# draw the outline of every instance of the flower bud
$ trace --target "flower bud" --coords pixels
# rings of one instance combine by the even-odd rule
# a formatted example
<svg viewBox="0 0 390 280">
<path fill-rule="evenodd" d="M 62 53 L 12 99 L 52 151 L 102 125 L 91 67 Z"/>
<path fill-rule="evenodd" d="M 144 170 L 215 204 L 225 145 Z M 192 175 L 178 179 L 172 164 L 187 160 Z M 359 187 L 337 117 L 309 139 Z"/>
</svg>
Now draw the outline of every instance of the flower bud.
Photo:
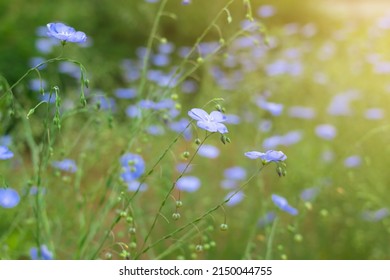
<svg viewBox="0 0 390 280">
<path fill-rule="evenodd" d="M 197 253 L 198 252 L 202 252 L 203 250 L 203 246 L 201 245 L 196 245 L 195 249 Z"/>
<path fill-rule="evenodd" d="M 184 159 L 188 159 L 190 155 L 191 154 L 187 151 L 183 152 L 182 156 Z"/>
<path fill-rule="evenodd" d="M 179 208 L 183 206 L 183 202 L 181 200 L 177 200 L 176 203 L 176 207 Z"/>
<path fill-rule="evenodd" d="M 227 231 L 228 229 L 228 225 L 224 223 L 220 225 L 220 230 L 223 231 Z"/>
<path fill-rule="evenodd" d="M 175 213 L 172 214 L 172 218 L 173 220 L 177 220 L 180 219 L 181 216 L 180 213 L 175 212 Z"/>
</svg>

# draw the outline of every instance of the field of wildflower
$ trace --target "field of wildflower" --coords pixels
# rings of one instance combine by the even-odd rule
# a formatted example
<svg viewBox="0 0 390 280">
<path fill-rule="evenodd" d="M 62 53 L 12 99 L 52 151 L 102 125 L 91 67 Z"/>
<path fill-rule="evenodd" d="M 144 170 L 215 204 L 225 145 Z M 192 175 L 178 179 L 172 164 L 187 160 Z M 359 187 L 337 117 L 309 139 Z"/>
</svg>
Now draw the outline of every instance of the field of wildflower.
<svg viewBox="0 0 390 280">
<path fill-rule="evenodd" d="M 389 259 L 390 207 L 388 166 L 390 131 L 388 110 L 390 99 L 390 6 L 383 1 L 300 1 L 299 5 L 287 0 L 214 0 L 103 0 L 97 5 L 91 1 L 42 1 L 34 2 L 8 0 L 0 3 L 0 211 L 0 259 L 207 259 Z"/>
</svg>

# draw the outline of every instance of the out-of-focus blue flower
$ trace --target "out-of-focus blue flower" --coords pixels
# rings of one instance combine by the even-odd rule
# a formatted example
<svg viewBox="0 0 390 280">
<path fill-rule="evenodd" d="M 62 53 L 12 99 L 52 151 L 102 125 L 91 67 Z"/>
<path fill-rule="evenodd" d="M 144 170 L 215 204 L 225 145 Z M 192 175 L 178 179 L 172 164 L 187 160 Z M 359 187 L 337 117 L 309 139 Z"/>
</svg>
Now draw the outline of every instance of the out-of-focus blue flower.
<svg viewBox="0 0 390 280">
<path fill-rule="evenodd" d="M 80 77 L 81 73 L 80 67 L 73 63 L 68 61 L 64 61 L 58 64 L 58 72 L 66 74 L 72 77 L 77 79 Z"/>
<path fill-rule="evenodd" d="M 226 179 L 222 180 L 220 184 L 223 189 L 234 189 L 238 187 L 238 181 L 230 179 Z"/>
<path fill-rule="evenodd" d="M 314 200 L 318 194 L 320 190 L 318 187 L 310 187 L 312 188 L 307 188 L 302 191 L 300 195 L 301 199 L 306 202 L 310 202 Z"/>
<path fill-rule="evenodd" d="M 156 66 L 160 66 L 161 67 L 169 65 L 171 61 L 169 56 L 165 54 L 156 54 L 150 59 L 152 59 L 152 63 Z"/>
<path fill-rule="evenodd" d="M 324 139 L 328 140 L 332 140 L 336 136 L 337 132 L 336 128 L 333 125 L 329 124 L 322 124 L 317 126 L 316 125 L 315 131 L 317 135 L 318 136 Z"/>
<path fill-rule="evenodd" d="M 245 169 L 243 167 L 239 166 L 234 166 L 224 170 L 224 175 L 226 179 L 235 180 L 245 180 L 247 173 Z"/>
<path fill-rule="evenodd" d="M 238 191 L 236 194 L 235 191 L 230 191 L 225 197 L 225 199 L 231 198 L 230 199 L 226 204 L 228 206 L 234 206 L 240 203 L 244 198 L 245 197 L 243 192 L 242 191 Z"/>
<path fill-rule="evenodd" d="M 277 116 L 281 115 L 282 112 L 284 107 L 283 104 L 280 104 L 266 101 L 263 97 L 261 97 L 256 100 L 256 102 L 257 106 L 271 113 L 272 115 Z"/>
<path fill-rule="evenodd" d="M 185 80 L 182 84 L 181 89 L 183 93 L 189 94 L 193 93 L 197 91 L 199 87 L 197 82 L 193 80 Z"/>
<path fill-rule="evenodd" d="M 46 188 L 42 187 L 32 186 L 29 190 L 29 195 L 38 195 L 36 194 L 41 193 L 42 195 L 46 194 Z"/>
<path fill-rule="evenodd" d="M 12 208 L 18 205 L 19 201 L 20 201 L 20 197 L 17 191 L 11 188 L 0 188 L 0 206 L 4 208 Z"/>
<path fill-rule="evenodd" d="M 352 111 L 350 107 L 350 103 L 354 100 L 358 99 L 359 97 L 359 92 L 355 90 L 351 89 L 343 93 L 338 94 L 333 97 L 327 109 L 328 114 L 336 116 L 347 116 L 352 114 Z"/>
<path fill-rule="evenodd" d="M 380 108 L 370 108 L 365 111 L 365 118 L 371 120 L 376 120 L 383 119 L 384 117 L 384 110 Z"/>
<path fill-rule="evenodd" d="M 312 119 L 315 117 L 316 113 L 314 109 L 310 107 L 298 106 L 293 106 L 289 108 L 288 111 L 289 116 L 297 118 L 308 119 Z"/>
<path fill-rule="evenodd" d="M 259 124 L 258 128 L 259 128 L 260 131 L 265 132 L 269 132 L 271 130 L 272 126 L 272 121 L 268 120 L 262 120 Z"/>
<path fill-rule="evenodd" d="M 222 134 L 226 133 L 229 131 L 226 127 L 222 122 L 226 121 L 227 118 L 221 112 L 217 111 L 213 111 L 209 114 L 202 109 L 196 108 L 189 110 L 188 114 L 191 118 L 197 121 L 197 126 L 205 130 L 212 132 L 218 132 Z"/>
<path fill-rule="evenodd" d="M 298 143 L 302 138 L 302 132 L 300 131 L 291 131 L 282 136 L 281 143 L 281 145 L 288 146 Z"/>
<path fill-rule="evenodd" d="M 39 91 L 47 87 L 47 82 L 45 80 L 36 78 L 38 79 L 31 79 L 29 82 L 29 88 L 34 91 Z"/>
<path fill-rule="evenodd" d="M 212 145 L 203 144 L 199 149 L 198 152 L 199 155 L 204 157 L 211 158 L 216 158 L 219 156 L 220 152 L 218 148 Z"/>
<path fill-rule="evenodd" d="M 351 168 L 358 167 L 360 164 L 361 166 L 361 161 L 362 161 L 360 156 L 358 155 L 354 155 L 347 157 L 344 161 L 344 166 L 349 167 L 347 168 Z"/>
<path fill-rule="evenodd" d="M 190 164 L 187 168 L 187 163 L 180 163 L 176 165 L 176 170 L 180 173 L 186 172 L 184 173 L 186 173 L 191 171 L 193 166 Z"/>
<path fill-rule="evenodd" d="M 163 135 L 164 133 L 165 132 L 163 127 L 158 125 L 152 125 L 150 126 L 146 129 L 149 134 L 154 135 Z"/>
<path fill-rule="evenodd" d="M 4 135 L 0 137 L 0 146 L 7 146 L 7 147 L 11 145 L 12 141 L 12 137 L 9 135 Z"/>
<path fill-rule="evenodd" d="M 42 53 L 47 54 L 51 52 L 54 46 L 58 45 L 59 42 L 56 40 L 52 38 L 40 38 L 36 40 L 35 45 L 37 50 Z"/>
<path fill-rule="evenodd" d="M 55 168 L 59 169 L 66 172 L 75 173 L 77 170 L 77 166 L 74 160 L 70 159 L 65 159 L 61 161 L 56 161 L 52 162 L 52 166 Z"/>
<path fill-rule="evenodd" d="M 100 96 L 95 96 L 93 100 L 94 103 L 99 105 L 102 110 L 105 110 L 115 112 L 116 110 L 116 100 L 110 97 Z"/>
<path fill-rule="evenodd" d="M 173 43 L 169 42 L 166 42 L 159 44 L 158 49 L 159 53 L 166 54 L 170 54 L 174 51 L 175 47 Z"/>
<path fill-rule="evenodd" d="M 288 62 L 284 60 L 280 59 L 278 59 L 278 60 L 270 64 L 266 65 L 265 69 L 267 73 L 268 76 L 277 76 L 281 75 L 288 74 L 292 76 L 297 76 L 301 74 L 302 72 L 302 64 L 298 61 L 292 62 Z"/>
<path fill-rule="evenodd" d="M 139 106 L 133 105 L 131 105 L 126 108 L 126 115 L 131 118 L 140 118 L 142 114 L 141 108 Z"/>
<path fill-rule="evenodd" d="M 290 215 L 294 215 L 294 216 L 298 214 L 298 210 L 295 208 L 289 205 L 288 201 L 283 197 L 275 194 L 272 194 L 272 200 L 277 207 L 281 209 L 281 210 L 290 214 Z"/>
<path fill-rule="evenodd" d="M 6 146 L 0 145 L 0 160 L 6 160 L 12 158 L 14 155 L 12 151 Z"/>
<path fill-rule="evenodd" d="M 140 182 L 135 180 L 134 180 L 127 182 L 128 191 L 133 192 L 137 191 L 137 188 L 139 192 L 143 192 L 147 190 L 148 186 L 147 184 L 143 183 L 140 186 Z"/>
<path fill-rule="evenodd" d="M 283 152 L 279 151 L 270 150 L 264 153 L 256 151 L 254 151 L 246 152 L 245 155 L 246 156 L 251 159 L 255 159 L 259 158 L 266 162 L 278 162 L 283 161 L 287 159 L 287 157 Z"/>
<path fill-rule="evenodd" d="M 226 118 L 226 123 L 231 124 L 239 124 L 241 121 L 240 117 L 237 115 L 231 114 L 227 114 L 225 115 L 227 119 Z"/>
<path fill-rule="evenodd" d="M 137 93 L 135 89 L 131 88 L 119 88 L 115 90 L 115 96 L 121 99 L 131 99 L 136 97 Z"/>
<path fill-rule="evenodd" d="M 48 32 L 48 36 L 56 38 L 62 41 L 66 41 L 76 43 L 82 43 L 86 42 L 87 38 L 86 34 L 85 33 L 80 31 L 76 31 L 73 27 L 68 26 L 62 23 L 49 23 L 48 25 L 47 23 Z"/>
<path fill-rule="evenodd" d="M 187 5 L 191 4 L 191 0 L 182 0 L 182 5 Z"/>
<path fill-rule="evenodd" d="M 194 176 L 183 176 L 178 180 L 176 184 L 176 188 L 182 191 L 190 192 L 194 192 L 198 190 L 200 188 L 201 184 L 201 183 L 200 179 Z"/>
<path fill-rule="evenodd" d="M 38 251 L 38 248 L 34 247 L 30 249 L 30 256 L 32 260 L 52 260 L 53 258 L 53 253 L 48 249 L 46 245 L 41 245 L 41 246 Z"/>
<path fill-rule="evenodd" d="M 382 208 L 376 211 L 364 211 L 362 214 L 362 218 L 367 221 L 373 222 L 377 222 L 383 219 L 388 216 L 389 216 L 390 213 L 388 209 L 386 208 Z"/>
<path fill-rule="evenodd" d="M 39 94 L 39 98 L 41 101 L 45 101 L 49 103 L 55 103 L 56 99 L 56 95 L 55 94 L 45 93 L 40 95 Z"/>
<path fill-rule="evenodd" d="M 143 159 L 140 155 L 129 153 L 125 153 L 120 159 L 120 161 L 122 168 L 121 178 L 126 182 L 129 182 L 137 179 L 144 173 L 145 169 L 145 163 Z"/>
<path fill-rule="evenodd" d="M 179 120 L 174 122 L 169 123 L 169 128 L 173 131 L 181 133 L 185 129 L 184 134 L 183 132 L 184 137 L 186 140 L 190 140 L 192 137 L 192 132 L 191 127 L 188 126 L 190 120 L 183 118 Z"/>
<path fill-rule="evenodd" d="M 265 18 L 272 17 L 275 13 L 275 8 L 271 5 L 261 5 L 257 11 L 257 13 L 260 17 Z"/>
<path fill-rule="evenodd" d="M 276 216 L 276 213 L 273 211 L 269 211 L 262 217 L 258 220 L 258 225 L 261 229 L 262 228 L 271 223 L 275 220 Z"/>
</svg>

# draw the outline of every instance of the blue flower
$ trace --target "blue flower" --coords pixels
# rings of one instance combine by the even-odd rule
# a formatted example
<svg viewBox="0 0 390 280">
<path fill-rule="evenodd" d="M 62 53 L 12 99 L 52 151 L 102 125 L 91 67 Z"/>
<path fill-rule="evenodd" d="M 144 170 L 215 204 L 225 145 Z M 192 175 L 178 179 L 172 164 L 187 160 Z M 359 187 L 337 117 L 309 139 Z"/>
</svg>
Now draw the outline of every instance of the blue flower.
<svg viewBox="0 0 390 280">
<path fill-rule="evenodd" d="M 0 206 L 4 208 L 12 208 L 18 205 L 19 201 L 20 201 L 20 197 L 17 191 L 11 188 L 1 188 L 0 191 Z"/>
<path fill-rule="evenodd" d="M 262 228 L 271 223 L 275 220 L 276 216 L 276 213 L 273 211 L 269 211 L 271 212 L 268 212 L 262 217 L 258 220 L 258 226 Z"/>
<path fill-rule="evenodd" d="M 230 198 L 226 205 L 232 207 L 230 206 L 234 206 L 240 203 L 244 198 L 244 193 L 242 191 L 238 191 L 236 194 L 235 191 L 231 191 L 225 196 L 225 200 L 226 199 Z"/>
<path fill-rule="evenodd" d="M 362 161 L 360 156 L 358 155 L 355 155 L 348 157 L 344 160 L 344 164 L 346 167 L 351 168 L 357 167 L 362 164 L 361 163 Z"/>
<path fill-rule="evenodd" d="M 12 158 L 14 155 L 12 151 L 10 151 L 8 147 L 0 145 L 0 160 L 4 160 Z"/>
<path fill-rule="evenodd" d="M 145 169 L 145 164 L 143 159 L 140 155 L 129 153 L 127 153 L 122 156 L 120 160 L 123 172 L 121 173 L 121 177 L 125 182 L 129 182 L 137 179 L 144 173 Z"/>
<path fill-rule="evenodd" d="M 56 38 L 64 42 L 69 41 L 67 42 L 79 43 L 83 43 L 86 41 L 87 37 L 85 33 L 80 31 L 77 31 L 73 28 L 66 25 L 62 23 L 49 23 L 48 25 L 47 23 L 48 32 L 48 36 Z"/>
<path fill-rule="evenodd" d="M 198 155 L 208 158 L 216 158 L 219 156 L 220 152 L 218 148 L 212 145 L 204 144 L 199 148 L 198 153 Z"/>
<path fill-rule="evenodd" d="M 32 260 L 52 260 L 53 258 L 53 253 L 48 249 L 46 245 L 41 245 L 39 249 L 35 247 L 34 247 L 30 249 L 30 256 Z"/>
<path fill-rule="evenodd" d="M 70 173 L 74 173 L 77 171 L 77 167 L 75 161 L 71 159 L 65 159 L 61 161 L 54 161 L 52 164 L 52 166 L 63 171 L 70 172 Z"/>
<path fill-rule="evenodd" d="M 272 200 L 276 206 L 282 210 L 283 211 L 295 216 L 296 215 L 298 214 L 298 210 L 295 208 L 289 205 L 288 201 L 283 197 L 275 194 L 272 194 Z"/>
<path fill-rule="evenodd" d="M 211 132 L 219 132 L 223 134 L 228 132 L 228 130 L 224 124 L 221 123 L 227 120 L 227 118 L 222 113 L 218 111 L 214 111 L 209 114 L 205 111 L 202 109 L 196 108 L 189 110 L 188 114 L 191 118 L 197 121 L 197 125 L 198 127 Z"/>
<path fill-rule="evenodd" d="M 234 166 L 224 170 L 224 174 L 225 178 L 232 180 L 243 180 L 245 179 L 247 175 L 246 171 L 243 167 L 239 166 Z"/>
<path fill-rule="evenodd" d="M 331 140 L 336 137 L 337 132 L 336 128 L 333 125 L 329 124 L 320 124 L 322 125 L 318 125 L 315 129 L 316 134 L 320 137 L 327 140 Z"/>
<path fill-rule="evenodd" d="M 194 176 L 183 176 L 178 180 L 176 184 L 176 188 L 182 191 L 190 192 L 194 192 L 198 190 L 201 185 L 201 183 L 200 179 Z"/>
<path fill-rule="evenodd" d="M 254 151 L 246 152 L 245 155 L 246 156 L 251 159 L 255 159 L 260 158 L 265 162 L 278 162 L 283 161 L 287 159 L 287 157 L 283 152 L 279 151 L 270 150 L 265 153 Z"/>
<path fill-rule="evenodd" d="M 300 194 L 301 199 L 306 202 L 310 202 L 314 200 L 319 193 L 320 189 L 317 187 L 313 187 L 311 188 L 307 188 L 303 190 Z"/>
<path fill-rule="evenodd" d="M 373 222 L 377 222 L 383 219 L 388 216 L 390 214 L 388 209 L 386 208 L 382 208 L 376 211 L 364 211 L 362 214 L 362 218 L 367 221 Z"/>
</svg>

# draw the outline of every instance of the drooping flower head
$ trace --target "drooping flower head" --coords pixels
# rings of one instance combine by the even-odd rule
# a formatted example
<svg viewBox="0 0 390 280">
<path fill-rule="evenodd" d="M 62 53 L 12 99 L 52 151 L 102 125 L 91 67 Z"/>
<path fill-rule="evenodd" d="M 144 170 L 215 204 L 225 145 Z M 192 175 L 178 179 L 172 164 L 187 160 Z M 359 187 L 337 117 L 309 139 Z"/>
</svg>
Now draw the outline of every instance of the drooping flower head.
<svg viewBox="0 0 390 280">
<path fill-rule="evenodd" d="M 225 115 L 218 111 L 213 111 L 209 114 L 205 111 L 202 109 L 196 108 L 189 110 L 188 114 L 191 118 L 197 121 L 197 126 L 202 129 L 212 132 L 218 132 L 222 134 L 227 133 L 228 131 L 227 127 L 221 123 L 227 120 L 227 119 Z"/>
<path fill-rule="evenodd" d="M 86 42 L 87 37 L 85 33 L 80 31 L 76 31 L 73 27 L 68 26 L 62 23 L 58 22 L 59 23 L 49 23 L 47 24 L 48 32 L 48 36 L 51 37 L 58 39 L 64 42 L 82 43 Z"/>
</svg>

